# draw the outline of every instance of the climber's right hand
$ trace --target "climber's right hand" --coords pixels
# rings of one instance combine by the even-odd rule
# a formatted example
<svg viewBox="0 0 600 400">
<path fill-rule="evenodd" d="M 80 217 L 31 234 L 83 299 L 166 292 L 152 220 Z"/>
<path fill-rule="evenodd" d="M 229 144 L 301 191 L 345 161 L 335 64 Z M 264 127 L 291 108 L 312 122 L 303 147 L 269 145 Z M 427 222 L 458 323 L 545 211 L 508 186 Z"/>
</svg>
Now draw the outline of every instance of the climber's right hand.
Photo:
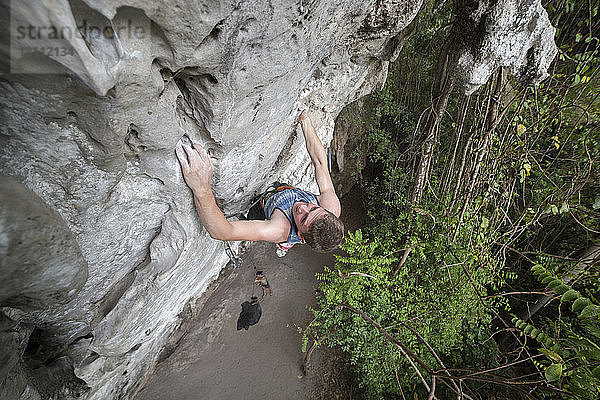
<svg viewBox="0 0 600 400">
<path fill-rule="evenodd" d="M 214 169 L 209 156 L 204 148 L 198 144 L 194 144 L 193 148 L 185 143 L 181 143 L 176 148 L 176 154 L 182 169 L 183 176 L 186 183 L 193 191 L 198 190 L 210 190 L 210 182 Z"/>
</svg>

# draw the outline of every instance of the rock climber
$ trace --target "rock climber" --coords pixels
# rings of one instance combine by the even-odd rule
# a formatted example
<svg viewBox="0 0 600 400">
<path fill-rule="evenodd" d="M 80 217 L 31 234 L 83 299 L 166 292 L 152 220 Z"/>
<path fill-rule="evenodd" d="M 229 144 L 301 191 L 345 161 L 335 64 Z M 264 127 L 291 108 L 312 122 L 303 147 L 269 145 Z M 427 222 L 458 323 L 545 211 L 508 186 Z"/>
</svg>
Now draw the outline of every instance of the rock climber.
<svg viewBox="0 0 600 400">
<path fill-rule="evenodd" d="M 210 184 L 213 168 L 210 158 L 204 148 L 198 144 L 190 145 L 182 142 L 175 150 L 180 163 L 185 181 L 192 190 L 197 211 L 203 224 L 213 239 L 228 241 L 267 241 L 277 243 L 281 251 L 285 252 L 295 244 L 308 243 L 316 252 L 328 252 L 334 250 L 341 242 L 344 232 L 344 226 L 339 218 L 341 211 L 340 202 L 335 192 L 329 172 L 326 152 L 305 109 L 296 120 L 301 126 L 304 135 L 306 146 L 315 170 L 315 177 L 320 194 L 318 195 L 287 185 L 279 185 L 273 190 L 264 193 L 256 205 L 248 212 L 250 220 L 228 221 L 217 205 Z"/>
</svg>

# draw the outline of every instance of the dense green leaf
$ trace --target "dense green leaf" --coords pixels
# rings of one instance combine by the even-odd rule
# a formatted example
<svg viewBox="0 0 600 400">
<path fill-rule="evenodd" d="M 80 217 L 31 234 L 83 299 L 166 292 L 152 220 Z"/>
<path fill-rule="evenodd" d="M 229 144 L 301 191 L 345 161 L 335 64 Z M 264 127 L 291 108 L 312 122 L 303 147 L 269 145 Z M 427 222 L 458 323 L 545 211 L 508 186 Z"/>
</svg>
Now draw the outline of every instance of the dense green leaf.
<svg viewBox="0 0 600 400">
<path fill-rule="evenodd" d="M 554 280 L 555 280 L 555 278 L 554 276 L 550 274 L 546 274 L 547 276 L 542 279 L 541 278 L 541 283 L 544 284 L 546 284 Z"/>
<path fill-rule="evenodd" d="M 594 304 L 590 304 L 585 307 L 580 313 L 580 317 L 583 318 L 595 318 L 599 315 L 600 311 L 600 307 Z"/>
<path fill-rule="evenodd" d="M 547 285 L 548 288 L 553 289 L 558 286 L 563 285 L 563 281 L 561 279 L 557 279 L 552 281 Z"/>
<path fill-rule="evenodd" d="M 562 357 L 556 353 L 550 350 L 543 348 L 539 348 L 538 350 L 545 355 L 554 361 L 555 361 L 558 363 L 562 363 L 563 361 Z"/>
<path fill-rule="evenodd" d="M 565 293 L 570 290 L 570 287 L 568 285 L 562 284 L 561 285 L 553 288 L 553 291 L 558 294 L 561 295 Z"/>
<path fill-rule="evenodd" d="M 555 381 L 559 380 L 562 374 L 563 368 L 562 364 L 558 363 L 554 363 L 552 364 L 546 368 L 545 373 L 545 377 L 548 382 L 555 382 Z"/>
<path fill-rule="evenodd" d="M 571 289 L 570 289 L 562 295 L 561 300 L 562 301 L 571 301 L 576 300 L 579 296 L 579 292 L 575 290 Z"/>
<path fill-rule="evenodd" d="M 547 339 L 547 335 L 544 332 L 540 331 L 538 335 L 535 337 L 538 342 L 543 343 Z"/>
<path fill-rule="evenodd" d="M 539 280 L 543 283 L 546 283 L 550 281 L 555 279 L 554 275 L 544 271 L 539 274 L 538 279 Z M 544 282 L 544 280 L 547 280 L 547 282 Z M 552 279 L 549 279 L 550 278 Z"/>
<path fill-rule="evenodd" d="M 578 312 L 582 310 L 589 304 L 589 300 L 588 299 L 584 297 L 579 297 L 581 298 L 576 299 L 573 304 L 572 307 L 572 311 L 574 312 Z"/>
</svg>

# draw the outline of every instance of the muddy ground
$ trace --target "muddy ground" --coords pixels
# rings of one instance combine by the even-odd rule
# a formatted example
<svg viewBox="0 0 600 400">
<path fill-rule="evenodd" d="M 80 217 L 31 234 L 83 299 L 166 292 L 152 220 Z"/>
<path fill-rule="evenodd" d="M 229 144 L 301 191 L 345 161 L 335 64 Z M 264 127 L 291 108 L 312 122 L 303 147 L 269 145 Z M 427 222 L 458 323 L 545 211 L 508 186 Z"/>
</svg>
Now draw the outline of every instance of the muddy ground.
<svg viewBox="0 0 600 400">
<path fill-rule="evenodd" d="M 334 255 L 314 253 L 308 245 L 296 246 L 283 258 L 276 257 L 275 244 L 260 242 L 252 245 L 245 255 L 242 267 L 228 271 L 208 299 L 186 335 L 182 338 L 173 353 L 157 367 L 153 375 L 137 395 L 134 400 L 184 400 L 270 399 L 358 399 L 357 390 L 341 352 L 336 350 L 318 349 L 312 354 L 311 367 L 307 376 L 303 376 L 302 369 L 305 354 L 301 350 L 301 335 L 298 328 L 304 327 L 314 318 L 307 307 L 316 304 L 314 289 L 317 283 L 315 273 L 321 271 L 324 265 L 334 265 Z M 250 327 L 248 331 L 235 329 L 243 301 L 250 299 L 254 289 L 261 302 L 262 316 L 258 324 Z M 342 201 L 342 219 L 348 228 L 353 230 L 361 225 L 362 206 L 357 190 L 352 190 Z M 253 286 L 253 279 L 256 269 L 264 271 L 273 289 L 273 295 L 262 298 L 262 289 Z"/>
</svg>

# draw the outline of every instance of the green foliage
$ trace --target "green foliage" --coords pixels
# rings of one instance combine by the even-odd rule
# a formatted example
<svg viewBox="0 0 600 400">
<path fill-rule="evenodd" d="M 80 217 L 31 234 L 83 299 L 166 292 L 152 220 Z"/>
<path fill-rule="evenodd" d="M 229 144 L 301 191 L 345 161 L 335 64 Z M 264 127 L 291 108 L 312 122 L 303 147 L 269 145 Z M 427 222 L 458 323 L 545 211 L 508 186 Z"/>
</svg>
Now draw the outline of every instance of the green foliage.
<svg viewBox="0 0 600 400">
<path fill-rule="evenodd" d="M 327 345 L 337 345 L 350 354 L 350 359 L 357 369 L 357 375 L 369 398 L 378 399 L 400 394 L 398 383 L 406 389 L 414 382 L 413 371 L 403 356 L 380 332 L 357 315 L 336 307 L 343 302 L 366 313 L 397 339 L 413 350 L 427 365 L 436 366 L 436 362 L 432 355 L 402 323 L 406 323 L 419 332 L 432 347 L 454 365 L 488 365 L 495 351 L 495 343 L 489 340 L 489 324 L 491 319 L 488 308 L 499 306 L 502 300 L 486 298 L 488 287 L 501 284 L 493 275 L 497 267 L 487 252 L 481 252 L 481 247 L 468 249 L 470 236 L 478 237 L 482 246 L 492 235 L 478 235 L 477 231 L 484 231 L 483 224 L 464 226 L 456 240 L 450 242 L 447 238 L 453 234 L 456 222 L 444 215 L 444 204 L 430 204 L 427 214 L 405 207 L 392 217 L 383 215 L 392 204 L 406 204 L 406 200 L 397 192 L 392 200 L 382 199 L 383 207 L 370 210 L 375 222 L 365 236 L 361 230 L 350 233 L 342 245 L 343 255 L 336 256 L 335 268 L 326 268 L 317 276 L 320 283 L 319 307 L 314 310 L 316 318 L 306 333 L 321 337 L 327 335 Z M 401 243 L 411 244 L 413 250 L 406 262 L 392 275 L 402 256 Z M 474 349 L 468 359 L 455 352 L 456 347 L 466 352 L 470 348 Z M 410 224 L 413 228 L 408 238 L 406 228 Z"/>
<path fill-rule="evenodd" d="M 600 319 L 598 315 L 599 307 L 594 297 L 585 297 L 576 289 L 564 282 L 564 278 L 557 274 L 560 263 L 550 257 L 543 257 L 539 263 L 530 268 L 540 283 L 544 284 L 556 294 L 560 300 L 558 307 L 562 307 L 561 318 L 556 325 L 543 320 L 539 328 L 514 316 L 513 323 L 522 333 L 533 338 L 543 347 L 538 349 L 545 357 L 539 364 L 545 369 L 545 377 L 548 383 L 552 383 L 571 394 L 572 398 L 596 400 L 600 395 L 600 368 Z M 564 269 L 569 270 L 577 266 L 567 265 Z M 556 281 L 562 282 L 557 286 Z"/>
<path fill-rule="evenodd" d="M 341 302 L 363 311 L 432 368 L 439 367 L 431 353 L 403 324 L 411 326 L 439 353 L 447 367 L 483 369 L 497 365 L 497 348 L 490 331 L 492 315 L 506 317 L 516 302 L 502 293 L 510 285 L 510 292 L 526 291 L 541 284 L 551 290 L 552 303 L 528 322 L 513 318 L 529 350 L 536 354 L 531 371 L 543 383 L 544 396 L 557 395 L 547 388 L 558 388 L 572 394 L 567 398 L 598 399 L 598 380 L 600 373 L 598 271 L 592 267 L 573 281 L 564 280 L 567 264 L 539 254 L 541 250 L 567 258 L 598 241 L 600 206 L 600 131 L 598 123 L 600 116 L 600 40 L 592 21 L 598 18 L 598 7 L 569 0 L 546 6 L 557 30 L 556 40 L 561 53 L 549 72 L 551 77 L 536 87 L 525 87 L 510 78 L 502 94 L 503 102 L 495 129 L 487 128 L 486 116 L 494 86 L 489 84 L 471 96 L 452 95 L 439 129 L 424 196 L 417 205 L 409 202 L 423 138 L 423 117 L 431 104 L 431 90 L 437 58 L 435 43 L 442 43 L 448 14 L 427 21 L 408 42 L 398 63 L 391 66 L 385 87 L 364 100 L 367 118 L 359 123 L 362 133 L 351 156 L 366 155 L 366 161 L 356 167 L 365 196 L 366 228 L 348 235 L 334 266 L 328 267 L 319 276 L 319 305 L 314 309 L 315 319 L 304 333 L 305 346 L 309 336 L 329 346 L 341 346 L 349 355 L 357 377 L 370 399 L 397 398 L 402 387 L 411 391 L 418 379 L 409 363 L 381 333 L 356 314 L 338 307 Z M 531 253 L 539 259 L 529 275 Z M 441 386 L 437 398 L 450 398 Z M 498 371 L 510 375 L 510 367 Z"/>
<path fill-rule="evenodd" d="M 516 176 L 519 180 L 520 188 L 512 192 L 515 200 L 510 210 L 511 221 L 522 218 L 525 223 L 532 223 L 524 233 L 531 240 L 549 235 L 553 229 L 564 234 L 562 239 L 552 251 L 559 252 L 585 247 L 589 241 L 597 240 L 598 213 L 594 207 L 600 194 L 600 172 L 597 161 L 600 154 L 600 130 L 597 125 L 600 118 L 600 36 L 597 23 L 598 4 L 568 0 L 563 2 L 548 2 L 547 9 L 557 31 L 555 39 L 560 52 L 550 71 L 550 77 L 537 86 L 524 87 L 515 95 L 507 113 L 509 124 L 506 128 L 513 136 L 493 143 L 493 153 L 499 155 L 499 188 L 508 188 Z M 511 196 L 508 190 L 503 196 Z"/>
</svg>

